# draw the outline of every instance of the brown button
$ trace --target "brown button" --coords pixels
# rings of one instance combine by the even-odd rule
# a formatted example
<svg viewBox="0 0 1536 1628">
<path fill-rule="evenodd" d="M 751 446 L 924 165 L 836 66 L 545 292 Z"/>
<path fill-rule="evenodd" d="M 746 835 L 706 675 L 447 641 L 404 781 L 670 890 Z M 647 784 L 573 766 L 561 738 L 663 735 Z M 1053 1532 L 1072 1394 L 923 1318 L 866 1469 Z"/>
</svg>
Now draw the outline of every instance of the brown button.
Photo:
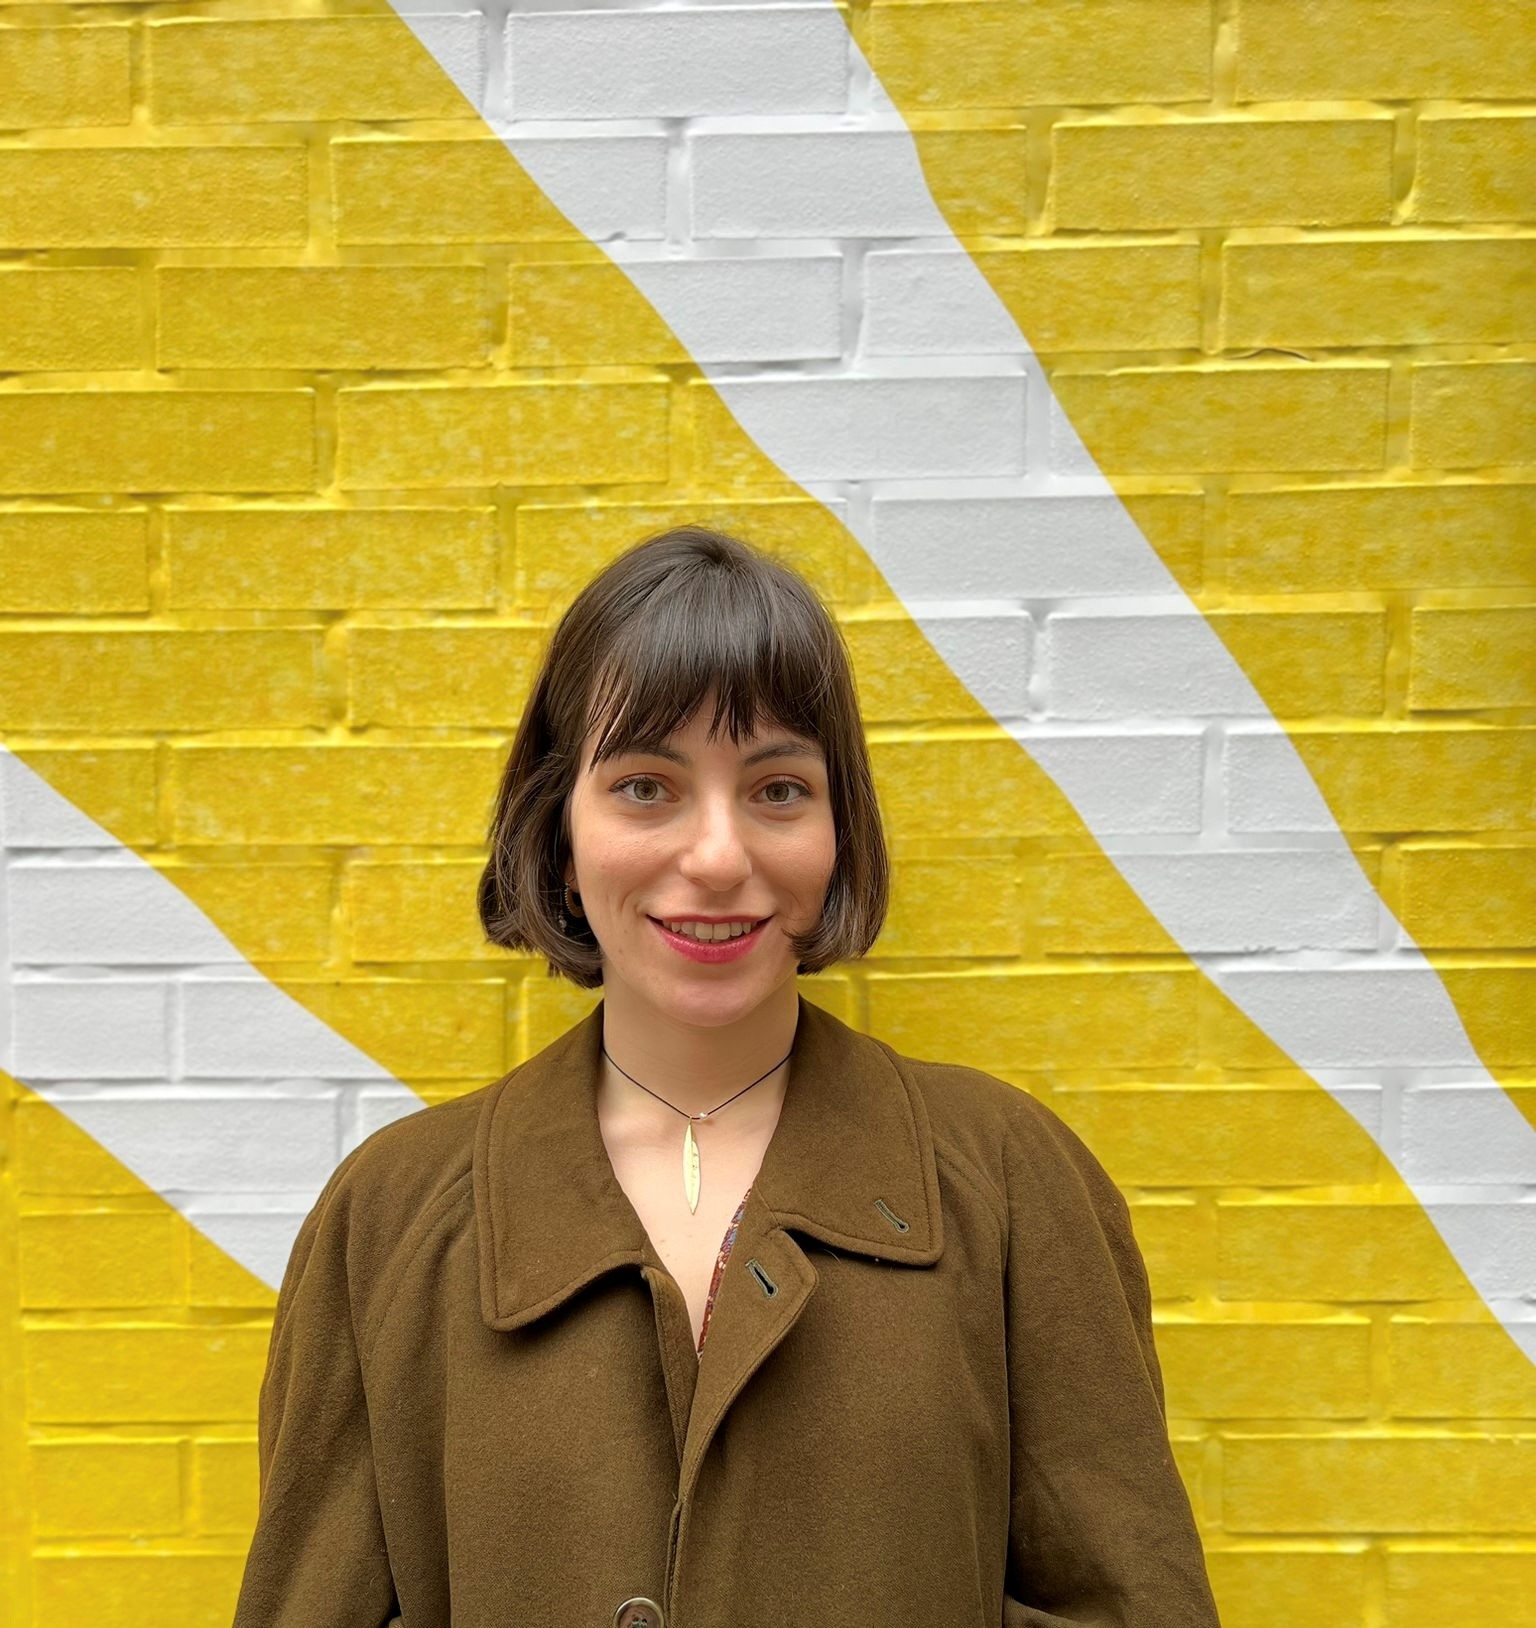
<svg viewBox="0 0 1536 1628">
<path fill-rule="evenodd" d="M 664 1616 L 660 1606 L 649 1598 L 636 1596 L 627 1600 L 618 1607 L 613 1618 L 614 1628 L 666 1628 Z"/>
</svg>

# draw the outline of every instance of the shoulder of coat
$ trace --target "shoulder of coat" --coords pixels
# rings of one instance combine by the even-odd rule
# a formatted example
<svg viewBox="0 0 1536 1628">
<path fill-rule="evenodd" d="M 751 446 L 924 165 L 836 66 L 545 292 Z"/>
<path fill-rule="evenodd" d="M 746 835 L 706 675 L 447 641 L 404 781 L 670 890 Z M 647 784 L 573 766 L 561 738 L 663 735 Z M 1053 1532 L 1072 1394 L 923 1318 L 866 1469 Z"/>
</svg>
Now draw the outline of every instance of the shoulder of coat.
<svg viewBox="0 0 1536 1628">
<path fill-rule="evenodd" d="M 968 1065 L 912 1058 L 891 1052 L 922 1095 L 936 1148 L 985 1172 L 999 1187 L 1006 1189 L 1007 1150 L 1030 1171 L 1032 1184 L 1048 1189 L 1052 1184 L 1086 1185 L 1101 1202 L 1124 1202 L 1093 1150 L 1051 1105 L 1013 1083 Z"/>
<path fill-rule="evenodd" d="M 374 1130 L 344 1158 L 328 1186 L 344 1209 L 349 1257 L 366 1256 L 376 1271 L 420 1233 L 459 1205 L 472 1210 L 470 1179 L 476 1130 L 489 1085 L 454 1100 L 417 1109 Z"/>
</svg>

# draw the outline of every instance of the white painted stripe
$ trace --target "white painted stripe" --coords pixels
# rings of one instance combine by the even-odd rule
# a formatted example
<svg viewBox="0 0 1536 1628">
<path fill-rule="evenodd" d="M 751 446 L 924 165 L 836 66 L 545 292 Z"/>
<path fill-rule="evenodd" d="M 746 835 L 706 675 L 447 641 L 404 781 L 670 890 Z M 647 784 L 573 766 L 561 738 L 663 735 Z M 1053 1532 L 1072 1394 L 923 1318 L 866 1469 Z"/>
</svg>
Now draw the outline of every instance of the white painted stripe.
<svg viewBox="0 0 1536 1628">
<path fill-rule="evenodd" d="M 486 87 L 462 85 L 484 119 L 553 202 L 628 274 L 687 347 L 707 356 L 721 319 L 702 277 L 685 300 L 657 265 L 707 261 L 723 253 L 837 250 L 857 274 L 871 249 L 903 245 L 947 252 L 940 313 L 909 312 L 906 331 L 921 336 L 922 355 L 869 354 L 857 276 L 849 278 L 843 356 L 774 369 L 702 363 L 725 403 L 768 458 L 818 498 L 843 502 L 845 522 L 962 683 L 1058 785 L 1150 911 L 1220 989 L 1375 1138 L 1434 1222 L 1468 1278 L 1531 1359 L 1536 1361 L 1536 1190 L 1473 1186 L 1536 1170 L 1536 1133 L 1484 1068 L 1441 981 L 1365 876 L 1299 755 L 1243 672 L 1156 555 L 1076 434 L 1016 323 L 951 233 L 929 190 L 906 125 L 859 51 L 850 45 L 849 106 L 838 114 L 674 120 L 625 128 L 666 131 L 672 148 L 665 244 L 603 237 L 603 220 L 584 217 L 583 198 L 601 190 L 597 175 L 572 185 L 573 152 L 602 165 L 605 147 L 565 145 L 559 166 L 545 161 L 551 139 L 614 134 L 613 120 L 517 121 L 495 69 Z M 1143 618 L 1141 650 L 1152 668 L 1111 673 L 1110 691 L 1142 702 L 1091 731 L 1052 706 L 1050 643 L 1060 564 L 1070 548 L 1079 574 L 1125 613 Z M 1256 838 L 1233 827 L 1224 789 L 1231 743 L 1264 736 L 1263 786 L 1243 789 L 1281 820 L 1261 841 L 1270 855 L 1292 850 L 1307 863 L 1250 868 L 1227 924 L 1255 952 L 1197 948 L 1211 918 L 1202 867 L 1169 863 L 1169 856 L 1251 855 Z M 1186 750 L 1186 735 L 1167 720 L 1205 713 L 1202 819 L 1198 831 L 1124 835 L 1127 786 L 1120 768 L 1125 736 L 1158 755 Z M 988 594 L 1045 631 L 1029 687 L 1000 679 L 986 620 L 934 602 L 933 560 L 955 581 L 986 581 Z M 1415 1096 L 1462 1085 L 1454 1142 L 1403 1137 Z M 1273 922 L 1338 920 L 1342 911 L 1357 935 L 1296 952 L 1274 946 Z M 966 523 L 985 502 L 1032 543 L 1013 549 Z M 603 56 L 604 29 L 586 28 L 584 69 L 600 85 L 623 69 Z M 1193 668 L 1216 703 L 1191 707 L 1185 681 Z M 549 94 L 580 106 L 583 87 L 566 83 Z M 1096 503 L 1095 524 L 1081 526 L 1082 499 Z M 1374 924 L 1374 943 L 1359 947 L 1359 922 Z M 517 68 L 522 93 L 547 106 Z"/>
<path fill-rule="evenodd" d="M 265 977 L 188 897 L 131 849 L 121 844 L 9 750 L 0 749 L 0 1053 L 5 1070 L 63 1113 L 241 1265 L 274 1288 L 279 1284 L 298 1226 L 340 1158 L 378 1125 L 424 1106 L 417 1095 Z M 81 901 L 73 911 L 55 907 L 72 894 Z"/>
<path fill-rule="evenodd" d="M 1213 931 L 1201 868 L 1169 859 L 1296 852 L 1307 865 L 1255 867 L 1220 927 L 1245 948 L 1189 950 L 1212 979 L 1361 1123 L 1402 1173 L 1478 1291 L 1529 1356 L 1536 1358 L 1533 1132 L 1481 1065 L 1439 980 L 1369 886 L 1288 739 L 1151 549 L 1058 410 L 1032 353 L 996 341 L 1010 317 L 953 239 L 927 191 L 909 136 L 856 52 L 847 116 L 512 126 L 504 120 L 502 53 L 491 51 L 482 101 L 479 63 L 460 50 L 438 59 L 556 204 L 594 237 L 612 230 L 612 141 L 590 139 L 635 130 L 670 142 L 665 242 L 603 243 L 687 344 L 740 317 L 709 304 L 710 280 L 646 272 L 648 266 L 830 249 L 856 268 L 872 243 L 912 237 L 964 259 L 942 284 L 953 308 L 915 332 L 966 336 L 973 353 L 871 358 L 863 352 L 857 279 L 849 280 L 841 356 L 787 364 L 780 379 L 721 363 L 708 370 L 725 400 L 770 458 L 840 513 L 958 677 L 1051 776 L 1164 927 L 1187 947 Z M 0 757 L 0 930 L 24 931 L 1 955 L 5 1063 L 245 1265 L 275 1286 L 297 1226 L 329 1168 L 375 1124 L 421 1106 L 414 1094 L 264 979 L 179 891 L 9 754 Z M 1145 714 L 1090 728 L 1052 714 L 1048 654 L 1023 689 L 1000 667 L 990 618 L 933 591 L 936 558 L 952 584 L 977 584 L 990 607 L 1045 627 L 1063 592 L 1087 593 L 1165 624 L 1182 655 L 1223 680 L 1223 709 L 1197 728 L 1168 720 L 1189 710 L 1149 693 Z M 739 213 L 727 240 L 696 242 L 687 229 L 692 135 L 841 135 L 854 130 L 883 136 L 869 162 L 896 233 L 772 242 Z M 13 899 L 39 865 L 99 865 L 144 931 L 75 945 L 44 925 L 28 940 Z M 802 219 L 833 221 L 868 204 L 845 193 L 846 171 L 809 166 L 782 142 L 763 140 L 746 159 L 795 165 L 794 186 L 762 191 L 782 217 L 801 192 Z M 1243 787 L 1276 823 L 1261 839 L 1233 829 L 1222 787 L 1228 745 L 1263 736 L 1262 783 Z M 952 405 L 923 467 L 910 473 L 906 413 L 915 400 Z M 1344 947 L 1277 948 L 1274 923 L 1350 921 Z M 816 477 L 798 467 L 806 447 L 819 460 L 839 426 L 855 425 L 854 466 L 825 461 Z M 967 402 L 999 405 L 1005 432 L 1021 408 L 1019 442 L 964 417 Z M 1455 1091 L 1455 1137 L 1434 1135 L 1432 1118 Z M 441 49 L 443 30 L 407 16 L 428 50 Z M 1013 529 L 999 536 L 973 524 L 982 510 Z M 101 1032 L 110 997 L 127 1028 Z M 965 442 L 973 427 L 989 432 L 980 460 Z M 1358 948 L 1359 921 L 1375 922 L 1375 947 Z"/>
</svg>

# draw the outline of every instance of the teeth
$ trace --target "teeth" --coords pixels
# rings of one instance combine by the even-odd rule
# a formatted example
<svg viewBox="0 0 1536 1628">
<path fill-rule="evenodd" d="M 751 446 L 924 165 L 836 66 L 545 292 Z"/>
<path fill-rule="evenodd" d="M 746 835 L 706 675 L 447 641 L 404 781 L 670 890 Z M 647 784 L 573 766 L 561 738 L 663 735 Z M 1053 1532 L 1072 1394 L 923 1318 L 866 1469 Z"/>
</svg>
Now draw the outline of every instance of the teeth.
<svg viewBox="0 0 1536 1628">
<path fill-rule="evenodd" d="M 666 924 L 673 932 L 705 942 L 721 941 L 741 936 L 751 930 L 753 923 L 720 923 L 716 924 L 674 921 Z"/>
</svg>

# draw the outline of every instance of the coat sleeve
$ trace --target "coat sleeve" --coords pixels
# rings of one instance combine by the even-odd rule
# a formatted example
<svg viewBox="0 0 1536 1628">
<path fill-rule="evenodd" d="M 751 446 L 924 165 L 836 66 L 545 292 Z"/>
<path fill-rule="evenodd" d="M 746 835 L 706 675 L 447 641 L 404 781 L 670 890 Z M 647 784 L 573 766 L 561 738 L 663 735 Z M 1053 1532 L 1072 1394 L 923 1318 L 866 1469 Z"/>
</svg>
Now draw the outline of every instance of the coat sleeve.
<svg viewBox="0 0 1536 1628">
<path fill-rule="evenodd" d="M 260 1493 L 257 1522 L 238 1597 L 234 1628 L 384 1628 L 398 1610 L 382 1521 L 348 1268 L 348 1214 L 353 1197 L 348 1157 L 342 1161 L 299 1229 L 279 1292 L 259 1402 L 258 1449 Z"/>
<path fill-rule="evenodd" d="M 1148 1280 L 1124 1197 L 1084 1142 L 1051 1110 L 1028 1098 L 1026 1111 L 1012 1120 L 1007 1141 L 1009 1229 L 1007 1291 L 1011 1480 L 1003 1628 L 1220 1628 L 1191 1504 L 1172 1456 L 1166 1425 L 1163 1383 L 1154 1343 Z"/>
</svg>

